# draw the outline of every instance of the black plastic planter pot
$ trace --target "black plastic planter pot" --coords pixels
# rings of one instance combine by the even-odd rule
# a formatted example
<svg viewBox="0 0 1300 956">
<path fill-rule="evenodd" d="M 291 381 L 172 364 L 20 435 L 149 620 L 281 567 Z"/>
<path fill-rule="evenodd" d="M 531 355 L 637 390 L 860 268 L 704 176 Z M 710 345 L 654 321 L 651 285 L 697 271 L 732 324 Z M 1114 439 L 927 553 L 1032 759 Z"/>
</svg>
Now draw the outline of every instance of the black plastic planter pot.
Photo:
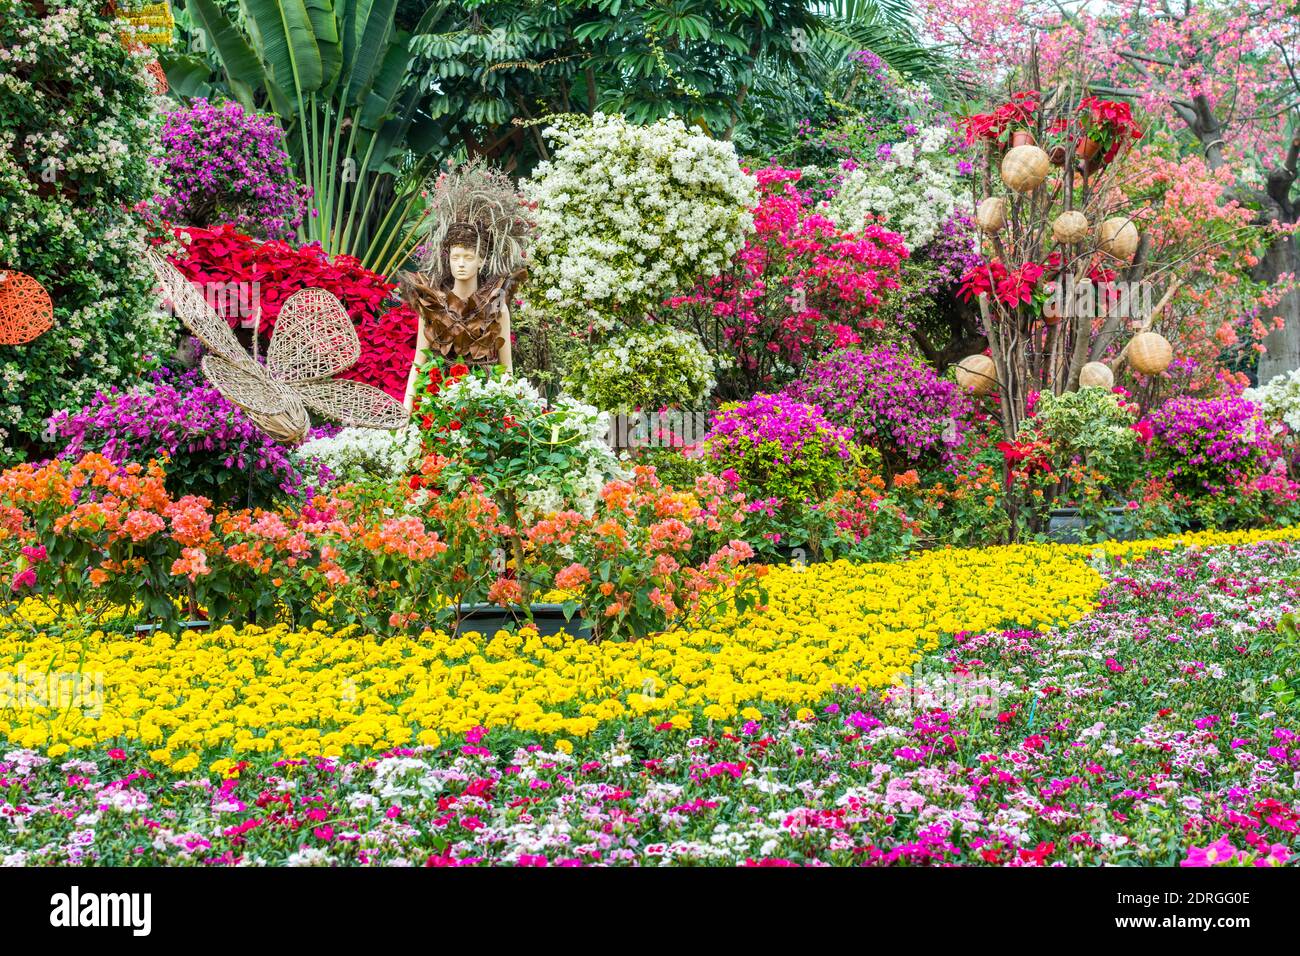
<svg viewBox="0 0 1300 956">
<path fill-rule="evenodd" d="M 458 623 L 451 626 L 455 636 L 475 631 L 490 637 L 501 629 L 517 628 L 529 623 L 529 614 L 522 609 L 501 607 L 493 604 L 477 604 L 464 606 Z M 571 636 L 587 640 L 591 640 L 591 629 L 580 615 L 575 614 L 571 620 L 566 620 L 561 604 L 539 603 L 530 605 L 532 623 L 542 636 L 556 635 L 563 631 Z"/>
<path fill-rule="evenodd" d="M 1081 532 L 1089 526 L 1088 521 L 1076 508 L 1052 509 L 1049 517 L 1048 536 L 1049 540 L 1062 543 L 1079 543 L 1081 539 Z M 1121 521 L 1107 521 L 1109 536 L 1112 540 L 1126 541 L 1134 539 L 1135 535 L 1131 527 Z M 1121 518 L 1127 513 L 1127 509 L 1116 507 L 1104 509 L 1104 514 L 1112 519 Z"/>
<path fill-rule="evenodd" d="M 195 620 L 181 623 L 175 626 L 177 632 L 185 630 L 206 630 L 211 628 L 211 622 L 206 620 Z M 160 624 L 140 624 L 134 626 L 134 632 L 138 634 L 151 633 L 163 629 L 164 626 Z"/>
<path fill-rule="evenodd" d="M 777 551 L 783 561 L 789 564 L 807 564 L 819 562 L 820 559 L 814 555 L 812 548 L 805 544 L 790 546 L 778 546 Z"/>
</svg>

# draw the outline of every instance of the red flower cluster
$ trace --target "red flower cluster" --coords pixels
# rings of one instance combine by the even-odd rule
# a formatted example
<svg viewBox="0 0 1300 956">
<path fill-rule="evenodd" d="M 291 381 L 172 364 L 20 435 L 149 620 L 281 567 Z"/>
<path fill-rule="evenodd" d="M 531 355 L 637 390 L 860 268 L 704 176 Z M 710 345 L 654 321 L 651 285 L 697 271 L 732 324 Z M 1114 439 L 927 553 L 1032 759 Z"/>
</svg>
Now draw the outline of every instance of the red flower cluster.
<svg viewBox="0 0 1300 956">
<path fill-rule="evenodd" d="M 1011 100 L 997 107 L 992 113 L 971 115 L 964 122 L 966 133 L 966 145 L 970 146 L 982 139 L 1004 147 L 1007 143 L 1007 135 L 1015 126 L 1032 126 L 1039 107 L 1037 91 L 1023 91 L 1013 94 Z"/>
<path fill-rule="evenodd" d="M 1007 485 L 1009 489 L 1014 483 L 1027 481 L 1036 472 L 1050 477 L 1053 473 L 1050 457 L 1051 449 L 1049 443 L 1041 439 L 1031 441 L 999 442 L 997 448 L 1003 454 L 1007 467 Z"/>
<path fill-rule="evenodd" d="M 998 259 L 972 267 L 963 275 L 958 293 L 967 302 L 981 295 L 989 295 L 1008 307 L 1014 307 L 1022 302 L 1027 303 L 1032 301 L 1034 287 L 1047 269 L 1038 263 L 1025 263 L 1009 271 Z"/>
<path fill-rule="evenodd" d="M 1084 117 L 1086 135 L 1107 148 L 1100 161 L 1102 165 L 1110 163 L 1126 143 L 1140 139 L 1144 133 L 1134 120 L 1128 103 L 1101 99 L 1090 96 L 1082 99 L 1076 111 Z"/>
<path fill-rule="evenodd" d="M 417 318 L 408 306 L 394 302 L 395 285 L 362 266 L 353 256 L 338 256 L 332 261 L 317 244 L 296 248 L 285 241 L 258 241 L 227 225 L 209 229 L 185 226 L 174 231 L 187 245 L 185 255 L 172 258 L 175 266 L 193 282 L 206 288 L 221 287 L 232 292 L 208 299 L 235 327 L 241 319 L 252 319 L 247 310 L 255 296 L 261 310 L 260 333 L 269 338 L 285 299 L 302 288 L 320 288 L 337 296 L 355 324 L 362 348 L 360 360 L 343 376 L 378 386 L 400 399 L 404 393 L 407 376 L 414 355 Z"/>
<path fill-rule="evenodd" d="M 1127 102 L 1106 100 L 1090 96 L 1080 100 L 1078 112 L 1085 115 L 1094 127 L 1102 131 L 1117 144 L 1126 137 L 1136 140 L 1142 137 L 1143 131 L 1136 123 L 1132 115 L 1130 106 Z"/>
</svg>

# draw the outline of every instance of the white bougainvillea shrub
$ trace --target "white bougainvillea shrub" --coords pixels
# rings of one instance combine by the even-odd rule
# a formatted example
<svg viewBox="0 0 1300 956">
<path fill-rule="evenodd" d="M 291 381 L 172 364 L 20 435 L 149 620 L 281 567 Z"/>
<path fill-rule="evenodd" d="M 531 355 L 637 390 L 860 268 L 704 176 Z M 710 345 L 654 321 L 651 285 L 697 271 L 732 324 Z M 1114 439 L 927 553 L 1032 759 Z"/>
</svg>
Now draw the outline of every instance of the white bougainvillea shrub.
<svg viewBox="0 0 1300 956">
<path fill-rule="evenodd" d="M 1260 409 L 1265 420 L 1271 423 L 1282 423 L 1294 434 L 1300 434 L 1300 370 L 1294 370 L 1276 376 L 1260 387 L 1246 390 L 1241 394 L 1243 398 L 1256 404 Z"/>
<path fill-rule="evenodd" d="M 958 209 L 969 212 L 971 204 L 958 172 L 958 159 L 953 152 L 953 133 L 948 127 L 936 125 L 923 127 L 901 142 L 880 144 L 875 162 L 860 166 L 848 175 L 838 193 L 828 204 L 828 213 L 840 228 L 847 231 L 858 231 L 866 221 L 876 221 L 902 236 L 910 253 L 923 248 L 938 236 L 943 226 Z"/>
<path fill-rule="evenodd" d="M 636 410 L 655 410 L 668 406 L 691 406 L 704 400 L 716 388 L 715 362 L 697 335 L 667 326 L 652 326 L 628 331 L 611 339 L 597 348 L 571 372 L 564 384 L 577 398 L 610 412 L 624 413 Z"/>
<path fill-rule="evenodd" d="M 325 467 L 333 478 L 345 482 L 364 482 L 372 480 L 392 480 L 406 474 L 420 454 L 422 443 L 419 428 L 411 426 L 393 431 L 371 428 L 347 427 L 332 436 L 315 438 L 304 443 L 295 450 L 295 458 L 304 463 L 313 461 Z"/>
<path fill-rule="evenodd" d="M 47 4 L 43 15 L 35 14 L 36 5 L 0 0 L 0 267 L 30 274 L 49 291 L 54 305 L 55 329 L 22 346 L 0 346 L 0 457 L 48 452 L 39 439 L 52 412 L 83 406 L 97 390 L 133 382 L 167 352 L 175 322 L 158 312 L 141 228 L 130 209 L 155 194 L 157 181 L 148 157 L 156 139 L 155 102 L 146 68 L 151 52 L 127 52 L 121 40 L 122 22 L 105 15 L 103 0 L 67 0 Z"/>
<path fill-rule="evenodd" d="M 555 149 L 549 161 L 541 163 L 522 189 L 536 205 L 537 234 L 533 245 L 526 308 L 608 329 L 618 321 L 638 320 L 668 295 L 722 271 L 754 226 L 751 211 L 757 204 L 757 181 L 741 168 L 732 143 L 715 140 L 673 118 L 644 127 L 633 125 L 620 116 L 597 113 L 589 119 L 565 119 L 543 132 Z"/>
</svg>

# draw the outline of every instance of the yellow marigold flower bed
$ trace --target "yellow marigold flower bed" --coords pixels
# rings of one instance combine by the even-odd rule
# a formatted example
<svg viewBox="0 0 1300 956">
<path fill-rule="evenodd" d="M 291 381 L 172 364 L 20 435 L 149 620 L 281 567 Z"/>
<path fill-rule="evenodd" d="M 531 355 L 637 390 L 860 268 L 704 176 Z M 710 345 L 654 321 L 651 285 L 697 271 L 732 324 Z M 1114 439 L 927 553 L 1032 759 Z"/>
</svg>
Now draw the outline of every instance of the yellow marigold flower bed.
<svg viewBox="0 0 1300 956">
<path fill-rule="evenodd" d="M 130 638 L 97 630 L 49 632 L 57 615 L 30 602 L 0 624 L 0 737 L 17 746 L 65 748 L 138 741 L 150 746 L 154 757 L 181 772 L 220 756 L 267 752 L 293 756 L 374 752 L 414 743 L 435 744 L 478 725 L 581 739 L 609 722 L 646 718 L 681 728 L 742 720 L 776 707 L 794 712 L 823 698 L 836 686 L 882 688 L 896 682 L 922 653 L 953 632 L 1009 627 L 1045 629 L 1076 620 L 1091 611 L 1102 579 L 1087 560 L 1099 550 L 1122 560 L 1176 543 L 1205 545 L 1297 537 L 1298 531 L 1189 535 L 1154 541 L 1073 546 L 1037 545 L 932 551 L 898 564 L 853 565 L 847 562 L 774 568 L 766 579 L 768 610 L 720 619 L 712 627 L 672 631 L 641 642 L 594 644 L 530 632 L 451 637 L 441 632 L 377 642 L 343 630 L 244 627 Z M 30 688 L 33 675 L 89 676 L 102 691 L 101 706 L 83 696 L 33 707 Z M 28 675 L 27 706 L 14 707 L 14 675 Z"/>
</svg>

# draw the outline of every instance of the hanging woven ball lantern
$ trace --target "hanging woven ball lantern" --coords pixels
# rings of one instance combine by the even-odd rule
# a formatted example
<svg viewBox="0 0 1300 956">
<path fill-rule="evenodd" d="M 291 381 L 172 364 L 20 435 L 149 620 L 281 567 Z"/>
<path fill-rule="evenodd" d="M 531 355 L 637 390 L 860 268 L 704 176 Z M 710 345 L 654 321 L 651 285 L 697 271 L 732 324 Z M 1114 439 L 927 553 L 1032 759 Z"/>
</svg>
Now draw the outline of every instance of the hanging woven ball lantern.
<svg viewBox="0 0 1300 956">
<path fill-rule="evenodd" d="M 50 329 L 54 323 L 52 299 L 39 281 L 21 272 L 0 270 L 0 345 L 20 345 L 31 341 Z"/>
<path fill-rule="evenodd" d="M 1165 338 L 1157 333 L 1147 331 L 1134 336 L 1128 347 L 1128 361 L 1135 371 L 1145 375 L 1157 375 L 1164 371 L 1171 363 L 1173 354 L 1171 345 Z"/>
<path fill-rule="evenodd" d="M 979 228 L 982 232 L 993 234 L 1002 230 L 1006 224 L 1006 200 L 1001 197 L 991 197 L 983 200 L 976 209 L 976 221 Z"/>
<path fill-rule="evenodd" d="M 1089 362 L 1082 367 L 1080 374 L 1079 382 L 1081 387 L 1098 387 L 1106 389 L 1112 388 L 1114 384 L 1114 377 L 1110 368 L 1101 362 Z"/>
<path fill-rule="evenodd" d="M 1057 242 L 1063 244 L 1073 244 L 1083 242 L 1088 236 L 1090 225 L 1085 215 L 1078 211 L 1067 211 L 1060 214 L 1053 223 L 1052 230 L 1053 239 Z"/>
<path fill-rule="evenodd" d="M 956 364 L 955 371 L 957 381 L 960 386 L 969 390 L 977 396 L 989 394 L 997 385 L 996 367 L 991 357 L 981 354 L 977 354 L 966 357 Z"/>
<path fill-rule="evenodd" d="M 1010 149 L 1003 158 L 1001 166 L 1001 176 L 1006 186 L 1013 191 L 1022 194 L 1031 192 L 1043 182 L 1052 167 L 1047 153 L 1037 146 L 1023 145 Z"/>
<path fill-rule="evenodd" d="M 1130 261 L 1136 252 L 1139 242 L 1139 233 L 1132 221 L 1125 217 L 1112 217 L 1101 224 L 1099 231 L 1099 249 L 1120 261 Z"/>
</svg>

